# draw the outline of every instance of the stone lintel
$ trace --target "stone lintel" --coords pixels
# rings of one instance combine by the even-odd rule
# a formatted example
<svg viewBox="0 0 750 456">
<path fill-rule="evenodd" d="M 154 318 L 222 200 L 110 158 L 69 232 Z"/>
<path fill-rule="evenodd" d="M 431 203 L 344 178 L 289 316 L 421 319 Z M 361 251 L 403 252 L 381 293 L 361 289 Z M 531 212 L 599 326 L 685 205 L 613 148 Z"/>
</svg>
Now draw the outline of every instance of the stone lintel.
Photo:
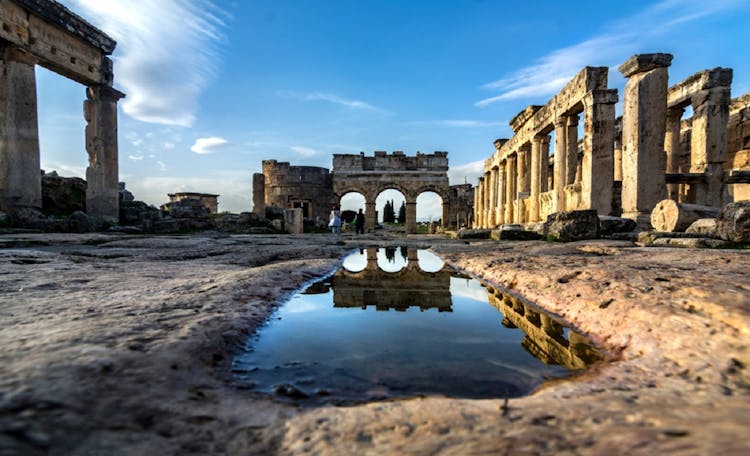
<svg viewBox="0 0 750 456">
<path fill-rule="evenodd" d="M 741 96 L 735 98 L 731 100 L 729 109 L 731 115 L 735 114 L 743 109 L 750 108 L 750 91 Z"/>
<path fill-rule="evenodd" d="M 618 93 L 617 89 L 598 89 L 590 92 L 586 95 L 585 99 L 585 103 L 589 105 L 598 104 L 615 104 L 619 101 Z"/>
<path fill-rule="evenodd" d="M 494 146 L 496 150 L 498 150 L 510 139 L 506 138 L 497 138 L 493 143 Z"/>
<path fill-rule="evenodd" d="M 106 55 L 111 55 L 116 46 L 116 42 L 103 32 L 61 4 L 56 1 L 48 0 L 14 0 L 25 9 L 44 19 L 48 22 L 61 28 L 80 38 L 86 42 L 100 50 Z"/>
<path fill-rule="evenodd" d="M 126 97 L 126 94 L 110 86 L 104 85 L 95 85 L 87 88 L 87 96 L 91 99 L 99 98 L 103 100 L 110 101 L 117 101 L 121 99 Z"/>
<path fill-rule="evenodd" d="M 730 68 L 724 68 L 718 67 L 711 70 L 704 70 L 696 73 L 669 88 L 667 102 L 669 108 L 686 106 L 692 102 L 691 97 L 702 91 L 717 88 L 727 88 L 731 87 L 733 76 L 733 70 Z"/>
<path fill-rule="evenodd" d="M 538 105 L 530 105 L 520 112 L 511 120 L 509 124 L 514 132 L 518 132 L 521 128 L 537 111 L 544 106 Z"/>
<path fill-rule="evenodd" d="M 657 68 L 670 66 L 673 58 L 673 54 L 663 53 L 652 53 L 650 54 L 636 54 L 631 57 L 618 68 L 624 77 L 628 78 L 638 73 L 649 71 Z"/>
</svg>

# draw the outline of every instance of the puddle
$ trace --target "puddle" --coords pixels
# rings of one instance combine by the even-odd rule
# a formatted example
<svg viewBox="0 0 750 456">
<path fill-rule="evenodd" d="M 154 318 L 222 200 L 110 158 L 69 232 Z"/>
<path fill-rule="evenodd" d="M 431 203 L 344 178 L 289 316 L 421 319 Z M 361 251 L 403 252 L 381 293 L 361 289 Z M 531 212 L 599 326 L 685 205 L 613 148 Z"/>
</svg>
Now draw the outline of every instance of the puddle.
<svg viewBox="0 0 750 456">
<path fill-rule="evenodd" d="M 338 403 L 361 402 L 399 397 L 438 396 L 461 398 L 490 398 L 517 397 L 529 394 L 547 379 L 562 378 L 601 359 L 585 337 L 561 325 L 528 303 L 485 287 L 478 281 L 462 276 L 429 251 L 401 248 L 372 248 L 349 254 L 336 274 L 312 285 L 279 308 L 270 321 L 248 340 L 245 351 L 234 358 L 233 369 L 238 384 L 244 388 L 291 398 Z"/>
</svg>

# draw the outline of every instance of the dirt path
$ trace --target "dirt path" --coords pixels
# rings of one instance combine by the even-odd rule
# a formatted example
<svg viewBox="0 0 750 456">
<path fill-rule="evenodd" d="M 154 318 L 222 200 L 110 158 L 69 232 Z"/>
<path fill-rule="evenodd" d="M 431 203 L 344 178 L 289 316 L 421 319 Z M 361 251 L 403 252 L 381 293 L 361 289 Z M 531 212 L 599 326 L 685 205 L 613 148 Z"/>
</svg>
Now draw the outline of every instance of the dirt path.
<svg viewBox="0 0 750 456">
<path fill-rule="evenodd" d="M 408 237 L 409 242 L 430 246 L 452 264 L 491 283 L 525 295 L 583 331 L 618 360 L 573 381 L 557 382 L 528 397 L 511 401 L 506 408 L 501 400 L 414 399 L 347 407 L 300 408 L 235 388 L 228 371 L 231 355 L 282 300 L 305 283 L 333 269 L 347 249 L 359 243 L 396 242 L 383 238 L 335 238 L 330 235 L 142 237 L 91 235 L 3 235 L 0 244 L 0 454 L 242 454 L 255 453 L 402 454 L 541 454 L 659 454 L 748 454 L 750 445 L 740 438 L 750 424 L 750 347 L 750 251 L 637 248 L 628 243 L 590 242 L 569 244 L 447 241 L 432 237 Z"/>
</svg>

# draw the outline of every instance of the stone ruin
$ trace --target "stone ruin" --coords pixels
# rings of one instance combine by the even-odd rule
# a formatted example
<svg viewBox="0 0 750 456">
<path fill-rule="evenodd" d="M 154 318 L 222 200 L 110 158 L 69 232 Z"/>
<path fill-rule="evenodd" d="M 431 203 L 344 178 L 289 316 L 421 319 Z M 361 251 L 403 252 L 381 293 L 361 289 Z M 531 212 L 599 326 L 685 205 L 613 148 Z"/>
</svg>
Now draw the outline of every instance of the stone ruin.
<svg viewBox="0 0 750 456">
<path fill-rule="evenodd" d="M 175 204 L 186 200 L 193 200 L 197 201 L 197 205 L 204 207 L 207 211 L 208 214 L 218 214 L 218 199 L 219 195 L 193 192 L 179 192 L 172 194 L 168 194 L 170 202 L 162 206 L 162 210 L 165 210 L 169 212 L 171 207 L 175 206 Z M 190 206 L 196 206 L 196 204 L 191 202 Z"/>
<path fill-rule="evenodd" d="M 303 219 L 310 223 L 326 225 L 332 206 L 339 205 L 342 196 L 351 192 L 361 193 L 365 198 L 365 227 L 369 232 L 376 227 L 375 199 L 383 190 L 392 189 L 400 191 L 406 199 L 406 233 L 416 233 L 416 199 L 422 192 L 433 191 L 443 199 L 442 220 L 443 226 L 468 225 L 473 215 L 474 190 L 471 184 L 449 186 L 447 173 L 448 167 L 447 151 L 407 156 L 399 150 L 389 154 L 383 151 L 376 151 L 372 157 L 365 156 L 363 152 L 359 154 L 334 154 L 332 172 L 325 168 L 308 166 L 293 166 L 286 162 L 265 159 L 262 163 L 262 172 L 253 175 L 253 191 L 254 213 L 272 219 L 283 220 L 285 211 L 299 208 Z M 286 217 L 295 217 L 289 213 Z"/>
<path fill-rule="evenodd" d="M 22 223 L 29 214 L 36 220 L 41 220 L 38 214 L 43 205 L 37 113 L 35 65 L 39 65 L 81 84 L 86 88 L 83 114 L 86 121 L 86 148 L 90 163 L 86 171 L 86 212 L 92 219 L 116 222 L 119 216 L 117 118 L 117 102 L 126 95 L 113 88 L 113 67 L 110 57 L 115 47 L 115 41 L 57 2 L 46 0 L 5 0 L 0 3 L 0 32 L 0 114 L 0 209 Z"/>
<path fill-rule="evenodd" d="M 702 71 L 669 88 L 667 70 L 672 60 L 671 54 L 642 54 L 631 57 L 618 70 L 628 79 L 623 94 L 624 113 L 616 120 L 614 106 L 618 99 L 617 90 L 607 88 L 608 67 L 585 67 L 556 95 L 544 106 L 529 106 L 512 119 L 513 138 L 495 140 L 495 153 L 487 159 L 475 193 L 474 228 L 493 228 L 499 225 L 542 222 L 553 213 L 594 209 L 601 216 L 621 216 L 633 220 L 642 228 L 650 228 L 652 211 L 659 202 L 668 198 L 686 205 L 719 208 L 731 202 L 749 198 L 750 181 L 750 93 L 732 101 L 730 94 L 733 70 L 724 68 Z M 681 120 L 687 106 L 692 107 L 692 118 Z M 583 121 L 583 137 L 579 138 L 579 123 Z"/>
</svg>

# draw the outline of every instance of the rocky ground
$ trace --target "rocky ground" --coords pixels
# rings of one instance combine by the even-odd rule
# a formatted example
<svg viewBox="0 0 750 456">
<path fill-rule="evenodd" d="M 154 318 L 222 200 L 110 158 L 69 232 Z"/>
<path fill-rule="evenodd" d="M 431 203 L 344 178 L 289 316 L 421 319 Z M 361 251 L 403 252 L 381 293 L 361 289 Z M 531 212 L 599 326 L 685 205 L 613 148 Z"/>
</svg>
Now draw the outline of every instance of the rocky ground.
<svg viewBox="0 0 750 456">
<path fill-rule="evenodd" d="M 346 250 L 359 245 L 403 244 L 403 238 L 318 235 L 282 236 L 218 235 L 166 236 L 5 234 L 0 241 L 0 454 L 254 454 L 258 453 L 373 454 L 749 454 L 750 446 L 744 435 L 750 424 L 750 251 L 638 247 L 626 241 L 588 241 L 573 243 L 463 241 L 424 236 L 408 236 L 410 245 L 429 246 L 451 264 L 490 283 L 525 296 L 587 334 L 612 360 L 577 378 L 549 383 L 531 396 L 510 401 L 427 398 L 382 402 L 346 407 L 309 407 L 265 397 L 233 386 L 230 359 L 251 332 L 290 294 L 335 267 Z"/>
</svg>

